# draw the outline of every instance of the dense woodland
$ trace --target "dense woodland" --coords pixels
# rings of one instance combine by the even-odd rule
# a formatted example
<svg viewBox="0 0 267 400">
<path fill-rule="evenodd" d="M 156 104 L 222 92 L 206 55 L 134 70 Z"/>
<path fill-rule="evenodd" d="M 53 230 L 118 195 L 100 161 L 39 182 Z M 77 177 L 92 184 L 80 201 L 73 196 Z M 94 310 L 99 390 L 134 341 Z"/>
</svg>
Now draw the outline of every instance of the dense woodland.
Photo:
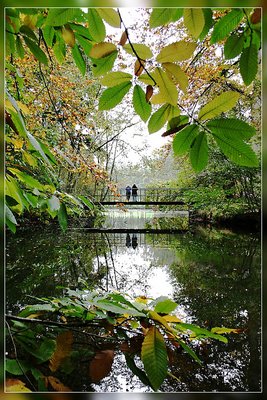
<svg viewBox="0 0 267 400">
<path fill-rule="evenodd" d="M 57 221 L 64 233 L 72 220 L 85 215 L 94 218 L 102 213 L 95 200 L 100 192 L 103 199 L 109 193 L 118 196 L 118 189 L 130 180 L 144 187 L 171 187 L 205 219 L 212 221 L 260 215 L 261 177 L 261 8 L 162 8 L 132 9 L 133 17 L 124 18 L 123 10 L 108 8 L 5 8 L 6 56 L 5 143 L 6 147 L 5 204 L 8 235 L 34 223 L 42 224 Z M 184 323 L 171 313 L 178 305 L 170 299 L 129 299 L 126 295 L 117 293 L 99 293 L 89 290 L 67 290 L 63 298 L 47 298 L 26 307 L 16 316 L 8 316 L 8 335 L 35 362 L 32 368 L 28 359 L 9 358 L 7 365 L 8 374 L 24 376 L 21 380 L 9 380 L 9 391 L 69 391 L 58 372 L 65 362 L 71 352 L 75 329 L 84 328 L 100 342 L 99 335 L 105 332 L 122 345 L 128 368 L 146 385 L 157 391 L 166 377 L 170 375 L 168 360 L 173 349 L 180 348 L 196 363 L 202 362 L 191 345 L 190 336 L 227 343 L 226 334 L 239 332 L 234 328 L 201 328 L 196 325 Z M 136 145 L 127 139 L 127 132 L 134 129 L 140 134 L 145 131 L 152 135 L 160 131 L 167 143 L 162 148 L 146 155 L 141 143 Z M 99 368 L 99 361 L 111 367 L 113 355 L 108 351 L 96 354 L 90 373 Z M 131 150 L 144 154 L 138 164 L 127 157 Z M 135 344 L 125 345 L 129 330 L 136 340 Z M 135 352 L 143 362 L 143 369 L 135 362 Z"/>
</svg>

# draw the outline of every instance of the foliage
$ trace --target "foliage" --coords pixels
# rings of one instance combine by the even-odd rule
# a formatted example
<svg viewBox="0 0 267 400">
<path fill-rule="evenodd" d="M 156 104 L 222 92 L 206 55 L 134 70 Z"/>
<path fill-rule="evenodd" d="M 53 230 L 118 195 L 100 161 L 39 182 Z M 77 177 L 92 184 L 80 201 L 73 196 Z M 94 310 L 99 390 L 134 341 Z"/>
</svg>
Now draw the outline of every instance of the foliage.
<svg viewBox="0 0 267 400">
<path fill-rule="evenodd" d="M 154 300 L 143 297 L 132 299 L 118 292 L 102 293 L 85 290 L 72 290 L 68 289 L 64 297 L 56 298 L 39 298 L 39 303 L 26 306 L 16 317 L 11 315 L 7 317 L 10 335 L 18 350 L 17 357 L 7 359 L 6 367 L 9 374 L 23 377 L 40 391 L 49 390 L 49 383 L 56 392 L 60 389 L 51 384 L 51 380 L 56 380 L 61 388 L 66 385 L 59 381 L 55 373 L 59 370 L 65 371 L 71 360 L 83 358 L 84 348 L 74 350 L 74 338 L 78 329 L 79 335 L 91 335 L 99 343 L 112 341 L 118 345 L 125 355 L 128 367 L 144 382 L 157 391 L 168 374 L 168 355 L 178 348 L 182 349 L 197 362 L 202 363 L 190 343 L 193 340 L 206 340 L 215 339 L 227 344 L 227 338 L 221 334 L 234 332 L 238 333 L 238 330 L 220 327 L 210 331 L 191 324 L 184 323 L 174 314 L 177 304 L 166 297 L 162 296 Z M 109 373 L 114 355 L 111 349 L 90 353 L 90 367 L 91 381 L 95 382 L 100 380 Z M 137 367 L 134 360 L 135 354 L 141 358 L 143 365 L 143 369 Z M 109 364 L 103 370 L 103 362 Z M 134 345 L 135 340 L 139 342 L 138 346 Z M 74 364 L 69 372 L 76 368 Z M 32 358 L 36 361 L 30 364 Z M 33 382 L 29 377 L 33 376 Z M 216 333 L 218 329 L 220 334 Z"/>
<path fill-rule="evenodd" d="M 162 43 L 155 52 L 152 46 L 142 43 L 134 43 L 131 39 L 131 33 L 124 24 L 119 10 L 98 8 L 89 8 L 86 12 L 79 8 L 24 9 L 20 8 L 6 8 L 6 42 L 7 68 L 9 76 L 6 108 L 7 142 L 18 156 L 19 166 L 14 174 L 14 162 L 16 158 L 12 153 L 11 162 L 12 172 L 7 168 L 8 192 L 7 196 L 6 219 L 9 228 L 14 232 L 17 224 L 16 215 L 21 215 L 25 209 L 45 209 L 53 219 L 57 214 L 62 228 L 66 230 L 69 208 L 82 209 L 85 204 L 81 199 L 70 196 L 70 189 L 63 192 L 55 174 L 60 157 L 64 158 L 69 170 L 69 179 L 73 179 L 73 171 L 89 171 L 99 176 L 97 167 L 85 161 L 85 157 L 81 155 L 80 145 L 85 143 L 73 137 L 73 128 L 68 128 L 58 106 L 48 90 L 49 102 L 53 105 L 57 120 L 66 136 L 58 153 L 54 152 L 51 140 L 43 140 L 26 128 L 25 120 L 30 127 L 31 113 L 25 104 L 26 96 L 20 99 L 20 91 L 26 81 L 14 64 L 21 60 L 35 60 L 34 65 L 39 67 L 39 75 L 48 89 L 43 70 L 53 78 L 55 63 L 62 65 L 72 59 L 82 76 L 92 76 L 108 89 L 99 91 L 98 110 L 109 110 L 120 105 L 124 98 L 128 99 L 131 91 L 134 111 L 147 123 L 149 132 L 156 132 L 167 124 L 166 134 L 176 133 L 174 140 L 174 153 L 179 154 L 189 153 L 192 166 L 197 173 L 207 166 L 210 143 L 215 141 L 226 157 L 241 166 L 254 167 L 258 166 L 258 159 L 248 143 L 252 137 L 242 136 L 242 120 L 228 118 L 225 114 L 242 102 L 240 92 L 230 79 L 231 74 L 241 74 L 245 86 L 254 83 L 258 68 L 258 53 L 260 49 L 260 28 L 261 20 L 260 9 L 244 8 L 222 10 L 197 8 L 173 9 L 155 9 L 148 13 L 148 18 L 145 22 L 145 31 L 158 32 L 158 28 L 171 31 L 172 27 L 183 27 L 183 35 L 174 37 L 173 43 Z M 195 91 L 194 105 L 191 109 L 181 100 L 193 81 L 192 66 L 196 65 L 203 51 L 224 45 L 225 65 L 217 70 L 214 81 L 209 77 L 205 82 L 204 91 Z M 107 35 L 106 23 L 117 29 L 124 28 L 119 42 Z M 64 146 L 71 146 L 79 161 L 73 163 L 66 155 Z M 211 99 L 204 96 L 214 84 L 218 91 Z M 124 72 L 124 64 L 119 60 L 125 60 L 135 73 Z M 189 119 L 183 123 L 177 119 L 182 111 Z M 102 181 L 106 183 L 110 190 L 114 190 L 104 173 Z M 37 179 L 43 190 L 32 188 Z M 219 120 L 230 129 L 218 129 Z M 221 82 L 228 84 L 231 90 L 219 87 Z M 90 147 L 89 158 L 93 158 L 96 150 Z M 237 135 L 229 135 L 230 131 L 236 131 Z M 240 69 L 234 69 L 237 62 Z M 187 101 L 193 102 L 188 95 Z"/>
</svg>

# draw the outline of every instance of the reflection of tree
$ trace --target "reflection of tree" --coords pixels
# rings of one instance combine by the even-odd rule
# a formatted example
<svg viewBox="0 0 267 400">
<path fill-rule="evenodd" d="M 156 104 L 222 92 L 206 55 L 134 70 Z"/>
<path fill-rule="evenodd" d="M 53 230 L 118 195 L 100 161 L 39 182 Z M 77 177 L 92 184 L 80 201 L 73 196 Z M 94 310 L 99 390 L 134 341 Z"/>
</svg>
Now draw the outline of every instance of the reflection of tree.
<svg viewBox="0 0 267 400">
<path fill-rule="evenodd" d="M 228 371 L 229 376 L 233 374 L 232 380 L 236 385 L 240 385 L 237 376 L 241 379 L 243 372 L 247 378 L 247 390 L 259 390 L 260 362 L 259 334 L 260 324 L 260 252 L 259 239 L 249 235 L 245 236 L 230 234 L 226 232 L 212 231 L 208 234 L 204 231 L 197 235 L 189 235 L 181 237 L 177 246 L 179 262 L 172 265 L 171 270 L 174 286 L 176 286 L 175 299 L 178 303 L 182 304 L 190 310 L 192 322 L 201 326 L 206 325 L 209 329 L 215 326 L 224 326 L 245 329 L 239 336 L 231 337 L 226 348 L 220 344 L 212 344 L 212 352 L 207 356 L 208 369 L 205 373 L 202 369 L 201 374 L 206 373 L 211 374 L 216 369 L 217 380 L 222 383 L 214 383 L 215 387 L 229 389 L 223 377 Z M 220 362 L 225 364 L 222 372 L 219 367 Z M 211 365 L 216 361 L 215 368 Z M 241 359 L 243 365 L 239 365 Z"/>
<path fill-rule="evenodd" d="M 34 244 L 32 238 L 32 232 L 23 231 L 23 237 L 14 237 L 8 242 L 7 249 L 6 271 L 7 301 L 7 305 L 11 307 L 18 302 L 21 304 L 29 303 L 28 295 L 32 295 L 40 297 L 54 295 L 57 291 L 57 286 L 66 287 L 79 287 L 81 280 L 85 281 L 89 286 L 95 284 L 95 281 L 101 277 L 103 273 L 103 266 L 97 261 L 97 267 L 95 272 L 93 269 L 93 260 L 99 260 L 99 257 L 107 251 L 107 244 L 105 238 L 100 235 L 85 235 L 84 232 L 72 232 L 67 235 L 62 234 L 59 230 L 44 229 L 34 231 Z M 15 286 L 17 290 L 13 290 Z"/>
</svg>

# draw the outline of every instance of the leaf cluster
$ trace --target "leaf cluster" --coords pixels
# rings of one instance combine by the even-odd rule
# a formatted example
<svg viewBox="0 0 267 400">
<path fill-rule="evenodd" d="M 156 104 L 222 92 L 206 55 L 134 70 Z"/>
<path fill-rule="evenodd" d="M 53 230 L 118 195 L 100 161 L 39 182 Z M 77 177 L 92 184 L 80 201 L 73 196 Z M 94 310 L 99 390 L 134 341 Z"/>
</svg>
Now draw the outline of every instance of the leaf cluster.
<svg viewBox="0 0 267 400">
<path fill-rule="evenodd" d="M 12 322 L 13 338 L 29 353 L 38 360 L 37 364 L 49 363 L 50 370 L 55 372 L 63 366 L 66 360 L 71 355 L 73 341 L 72 330 L 76 331 L 80 327 L 81 331 L 92 335 L 92 329 L 96 332 L 95 336 L 100 342 L 115 338 L 125 356 L 127 365 L 136 376 L 145 384 L 157 391 L 168 374 L 169 352 L 180 348 L 197 362 L 202 363 L 190 344 L 193 340 L 207 340 L 214 339 L 227 343 L 227 338 L 221 335 L 225 333 L 238 332 L 234 329 L 222 328 L 214 328 L 210 331 L 191 324 L 184 323 L 174 312 L 177 307 L 175 302 L 164 296 L 154 299 L 143 297 L 131 299 L 126 295 L 117 292 L 103 293 L 68 289 L 64 298 L 43 298 L 40 303 L 27 306 L 19 313 L 18 318 L 9 316 Z M 110 353 L 100 354 L 97 350 L 91 362 L 90 371 L 92 381 L 100 381 L 110 370 L 113 358 Z M 20 363 L 25 366 L 25 372 L 31 368 L 28 364 L 9 359 L 7 363 L 7 371 L 14 375 L 22 375 L 23 371 L 20 367 Z M 33 338 L 36 332 L 41 326 L 42 332 L 42 340 L 34 343 Z M 49 339 L 42 328 L 54 325 L 55 332 L 49 331 Z M 134 359 L 135 355 L 141 358 L 143 369 L 136 365 Z M 98 365 L 103 365 L 103 361 L 107 360 L 108 356 L 110 367 L 104 369 Z M 39 373 L 39 379 L 46 382 L 48 378 Z M 139 345 L 132 347 L 135 338 L 139 338 Z M 95 371 L 95 367 L 100 368 L 100 372 Z M 102 362 L 96 361 L 100 358 Z"/>
</svg>

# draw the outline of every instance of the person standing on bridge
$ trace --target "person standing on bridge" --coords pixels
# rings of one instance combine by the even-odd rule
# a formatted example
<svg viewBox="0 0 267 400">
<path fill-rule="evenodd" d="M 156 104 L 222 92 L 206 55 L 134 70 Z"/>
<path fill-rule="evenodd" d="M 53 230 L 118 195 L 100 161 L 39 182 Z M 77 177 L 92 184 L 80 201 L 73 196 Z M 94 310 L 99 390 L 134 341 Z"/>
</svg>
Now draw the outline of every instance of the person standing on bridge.
<svg viewBox="0 0 267 400">
<path fill-rule="evenodd" d="M 131 192 L 131 187 L 128 185 L 125 190 L 126 190 L 126 198 L 128 202 L 130 200 Z"/>
<path fill-rule="evenodd" d="M 137 199 L 137 193 L 138 189 L 136 185 L 134 183 L 132 187 L 132 191 L 133 201 L 135 201 L 136 203 Z"/>
</svg>

